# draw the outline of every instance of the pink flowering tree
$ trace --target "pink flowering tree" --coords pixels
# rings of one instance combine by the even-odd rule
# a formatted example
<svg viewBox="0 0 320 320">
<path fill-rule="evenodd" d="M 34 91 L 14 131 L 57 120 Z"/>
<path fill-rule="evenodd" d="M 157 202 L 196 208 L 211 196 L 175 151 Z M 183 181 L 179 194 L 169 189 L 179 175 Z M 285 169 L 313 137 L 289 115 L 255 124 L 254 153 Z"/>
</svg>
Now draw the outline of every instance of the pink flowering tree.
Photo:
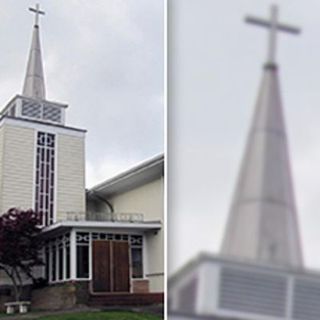
<svg viewBox="0 0 320 320">
<path fill-rule="evenodd" d="M 13 208 L 7 212 L 0 216 L 0 270 L 3 270 L 11 280 L 14 289 L 14 293 L 16 301 L 20 300 L 23 288 L 23 278 L 35 279 L 33 275 L 33 267 L 43 265 L 40 252 L 43 246 L 43 242 L 39 238 L 41 219 L 40 215 L 31 209 L 25 211 Z"/>
</svg>

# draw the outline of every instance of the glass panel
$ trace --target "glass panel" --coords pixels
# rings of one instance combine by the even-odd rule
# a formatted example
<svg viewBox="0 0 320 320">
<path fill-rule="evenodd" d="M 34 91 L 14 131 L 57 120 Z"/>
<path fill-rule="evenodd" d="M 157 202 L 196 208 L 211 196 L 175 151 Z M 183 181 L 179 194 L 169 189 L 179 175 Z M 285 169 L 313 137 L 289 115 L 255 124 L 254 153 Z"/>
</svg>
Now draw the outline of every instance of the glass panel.
<svg viewBox="0 0 320 320">
<path fill-rule="evenodd" d="M 59 280 L 63 280 L 63 262 L 64 264 L 63 259 L 63 248 L 61 245 L 59 248 L 58 260 L 59 258 L 58 262 L 59 268 L 58 272 Z"/>
<path fill-rule="evenodd" d="M 49 280 L 49 268 L 50 264 L 49 253 L 49 249 L 50 248 L 46 247 L 45 252 L 45 278 L 48 282 Z"/>
<path fill-rule="evenodd" d="M 143 276 L 143 259 L 142 248 L 132 248 L 131 250 L 132 268 L 132 277 L 135 278 L 142 278 Z"/>
<path fill-rule="evenodd" d="M 51 275 L 51 280 L 54 281 L 56 280 L 56 246 L 54 246 L 56 245 L 52 246 L 52 257 L 51 264 L 52 262 L 51 269 L 52 267 L 51 272 L 52 270 Z"/>
<path fill-rule="evenodd" d="M 70 249 L 69 244 L 66 248 L 66 279 L 69 279 L 70 277 Z"/>
<path fill-rule="evenodd" d="M 89 246 L 85 246 L 81 245 L 83 246 L 77 246 L 77 278 L 89 278 Z"/>
</svg>

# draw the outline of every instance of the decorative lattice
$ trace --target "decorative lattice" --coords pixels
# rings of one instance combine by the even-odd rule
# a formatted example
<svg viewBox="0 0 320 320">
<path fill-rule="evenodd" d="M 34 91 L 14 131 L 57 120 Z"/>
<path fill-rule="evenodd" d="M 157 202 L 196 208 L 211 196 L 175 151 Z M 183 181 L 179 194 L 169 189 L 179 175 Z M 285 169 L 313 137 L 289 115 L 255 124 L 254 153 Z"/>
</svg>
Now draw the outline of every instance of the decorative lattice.
<svg viewBox="0 0 320 320">
<path fill-rule="evenodd" d="M 41 213 L 43 218 L 43 225 L 47 226 L 54 223 L 54 204 L 55 172 L 55 135 L 53 134 L 42 132 L 38 132 L 37 137 L 36 171 L 35 210 Z"/>
</svg>

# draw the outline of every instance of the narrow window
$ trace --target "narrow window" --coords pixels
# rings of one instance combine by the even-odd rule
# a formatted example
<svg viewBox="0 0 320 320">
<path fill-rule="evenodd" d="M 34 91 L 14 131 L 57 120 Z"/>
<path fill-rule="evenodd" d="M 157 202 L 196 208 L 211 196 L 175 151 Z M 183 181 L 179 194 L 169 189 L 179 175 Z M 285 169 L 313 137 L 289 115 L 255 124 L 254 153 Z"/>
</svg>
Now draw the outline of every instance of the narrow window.
<svg viewBox="0 0 320 320">
<path fill-rule="evenodd" d="M 54 167 L 55 145 L 55 135 L 53 134 L 42 132 L 38 132 L 37 135 L 36 170 L 35 198 L 35 211 L 41 213 L 42 217 L 42 223 L 45 227 L 54 223 L 54 184 L 55 176 Z"/>
<path fill-rule="evenodd" d="M 77 278 L 89 278 L 89 247 L 87 246 L 77 246 Z"/>
<path fill-rule="evenodd" d="M 49 276 L 50 264 L 50 260 L 49 249 L 48 245 L 46 245 L 45 250 L 45 278 L 48 282 L 49 280 Z"/>
<path fill-rule="evenodd" d="M 132 265 L 132 277 L 135 278 L 142 278 L 143 276 L 143 259 L 142 248 L 133 248 L 131 249 Z"/>
<path fill-rule="evenodd" d="M 65 252 L 64 250 L 65 257 L 64 255 L 65 263 L 65 279 L 70 279 L 70 235 L 69 233 L 64 236 L 64 246 Z"/>
<path fill-rule="evenodd" d="M 143 236 L 139 235 L 132 235 L 130 236 L 131 256 L 131 265 L 132 269 L 131 271 L 132 275 L 132 278 L 143 278 Z"/>
<path fill-rule="evenodd" d="M 66 250 L 66 279 L 70 279 L 70 245 L 67 245 Z"/>
<path fill-rule="evenodd" d="M 76 263 L 77 269 L 77 278 L 85 278 L 85 279 L 89 278 L 89 241 L 90 237 L 89 233 L 83 233 L 79 232 L 76 234 L 77 248 L 77 265 Z"/>
<path fill-rule="evenodd" d="M 56 256 L 57 250 L 56 252 L 56 247 L 54 244 L 52 247 L 52 258 L 51 263 L 52 261 L 51 270 L 51 279 L 52 281 L 56 281 L 56 263 L 57 261 Z"/>
<path fill-rule="evenodd" d="M 59 244 L 58 255 L 58 265 L 59 269 L 58 270 L 58 274 L 59 280 L 63 280 L 63 271 L 64 261 L 63 248 L 63 244 L 61 243 Z"/>
</svg>

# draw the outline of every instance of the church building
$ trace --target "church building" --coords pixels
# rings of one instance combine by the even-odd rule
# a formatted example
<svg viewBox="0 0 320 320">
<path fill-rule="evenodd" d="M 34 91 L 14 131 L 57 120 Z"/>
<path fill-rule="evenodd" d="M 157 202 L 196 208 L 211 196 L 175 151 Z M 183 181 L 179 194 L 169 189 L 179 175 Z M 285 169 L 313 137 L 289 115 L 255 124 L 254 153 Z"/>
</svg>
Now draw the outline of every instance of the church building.
<svg viewBox="0 0 320 320">
<path fill-rule="evenodd" d="M 33 209 L 42 214 L 42 236 L 46 244 L 43 254 L 45 266 L 38 271 L 40 277 L 46 278 L 48 286 L 30 291 L 33 306 L 40 309 L 55 308 L 67 308 L 79 303 L 97 305 L 121 305 L 158 303 L 163 301 L 164 281 L 164 239 L 163 230 L 164 208 L 164 155 L 157 155 L 88 190 L 85 187 L 85 144 L 86 130 L 70 126 L 65 123 L 65 115 L 68 109 L 67 104 L 47 100 L 39 33 L 39 15 L 43 13 L 37 4 L 36 9 L 29 9 L 36 14 L 31 46 L 22 94 L 12 98 L 2 110 L 0 120 L 0 213 L 6 212 L 10 208 Z M 10 281 L 0 271 L 0 300 L 10 300 L 10 290 L 2 290 L 10 287 Z"/>
<path fill-rule="evenodd" d="M 276 35 L 278 31 L 295 34 L 299 33 L 299 29 L 278 22 L 277 7 L 272 6 L 270 21 L 250 16 L 245 20 L 249 23 L 270 29 L 270 37 L 268 59 L 263 68 L 263 76 L 238 180 L 236 185 L 220 255 L 202 254 L 191 261 L 169 280 L 169 318 L 176 320 L 190 319 L 245 320 L 320 320 L 320 273 L 306 269 L 303 264 L 303 259 L 289 157 L 288 144 L 278 78 L 279 69 L 275 59 Z"/>
</svg>

